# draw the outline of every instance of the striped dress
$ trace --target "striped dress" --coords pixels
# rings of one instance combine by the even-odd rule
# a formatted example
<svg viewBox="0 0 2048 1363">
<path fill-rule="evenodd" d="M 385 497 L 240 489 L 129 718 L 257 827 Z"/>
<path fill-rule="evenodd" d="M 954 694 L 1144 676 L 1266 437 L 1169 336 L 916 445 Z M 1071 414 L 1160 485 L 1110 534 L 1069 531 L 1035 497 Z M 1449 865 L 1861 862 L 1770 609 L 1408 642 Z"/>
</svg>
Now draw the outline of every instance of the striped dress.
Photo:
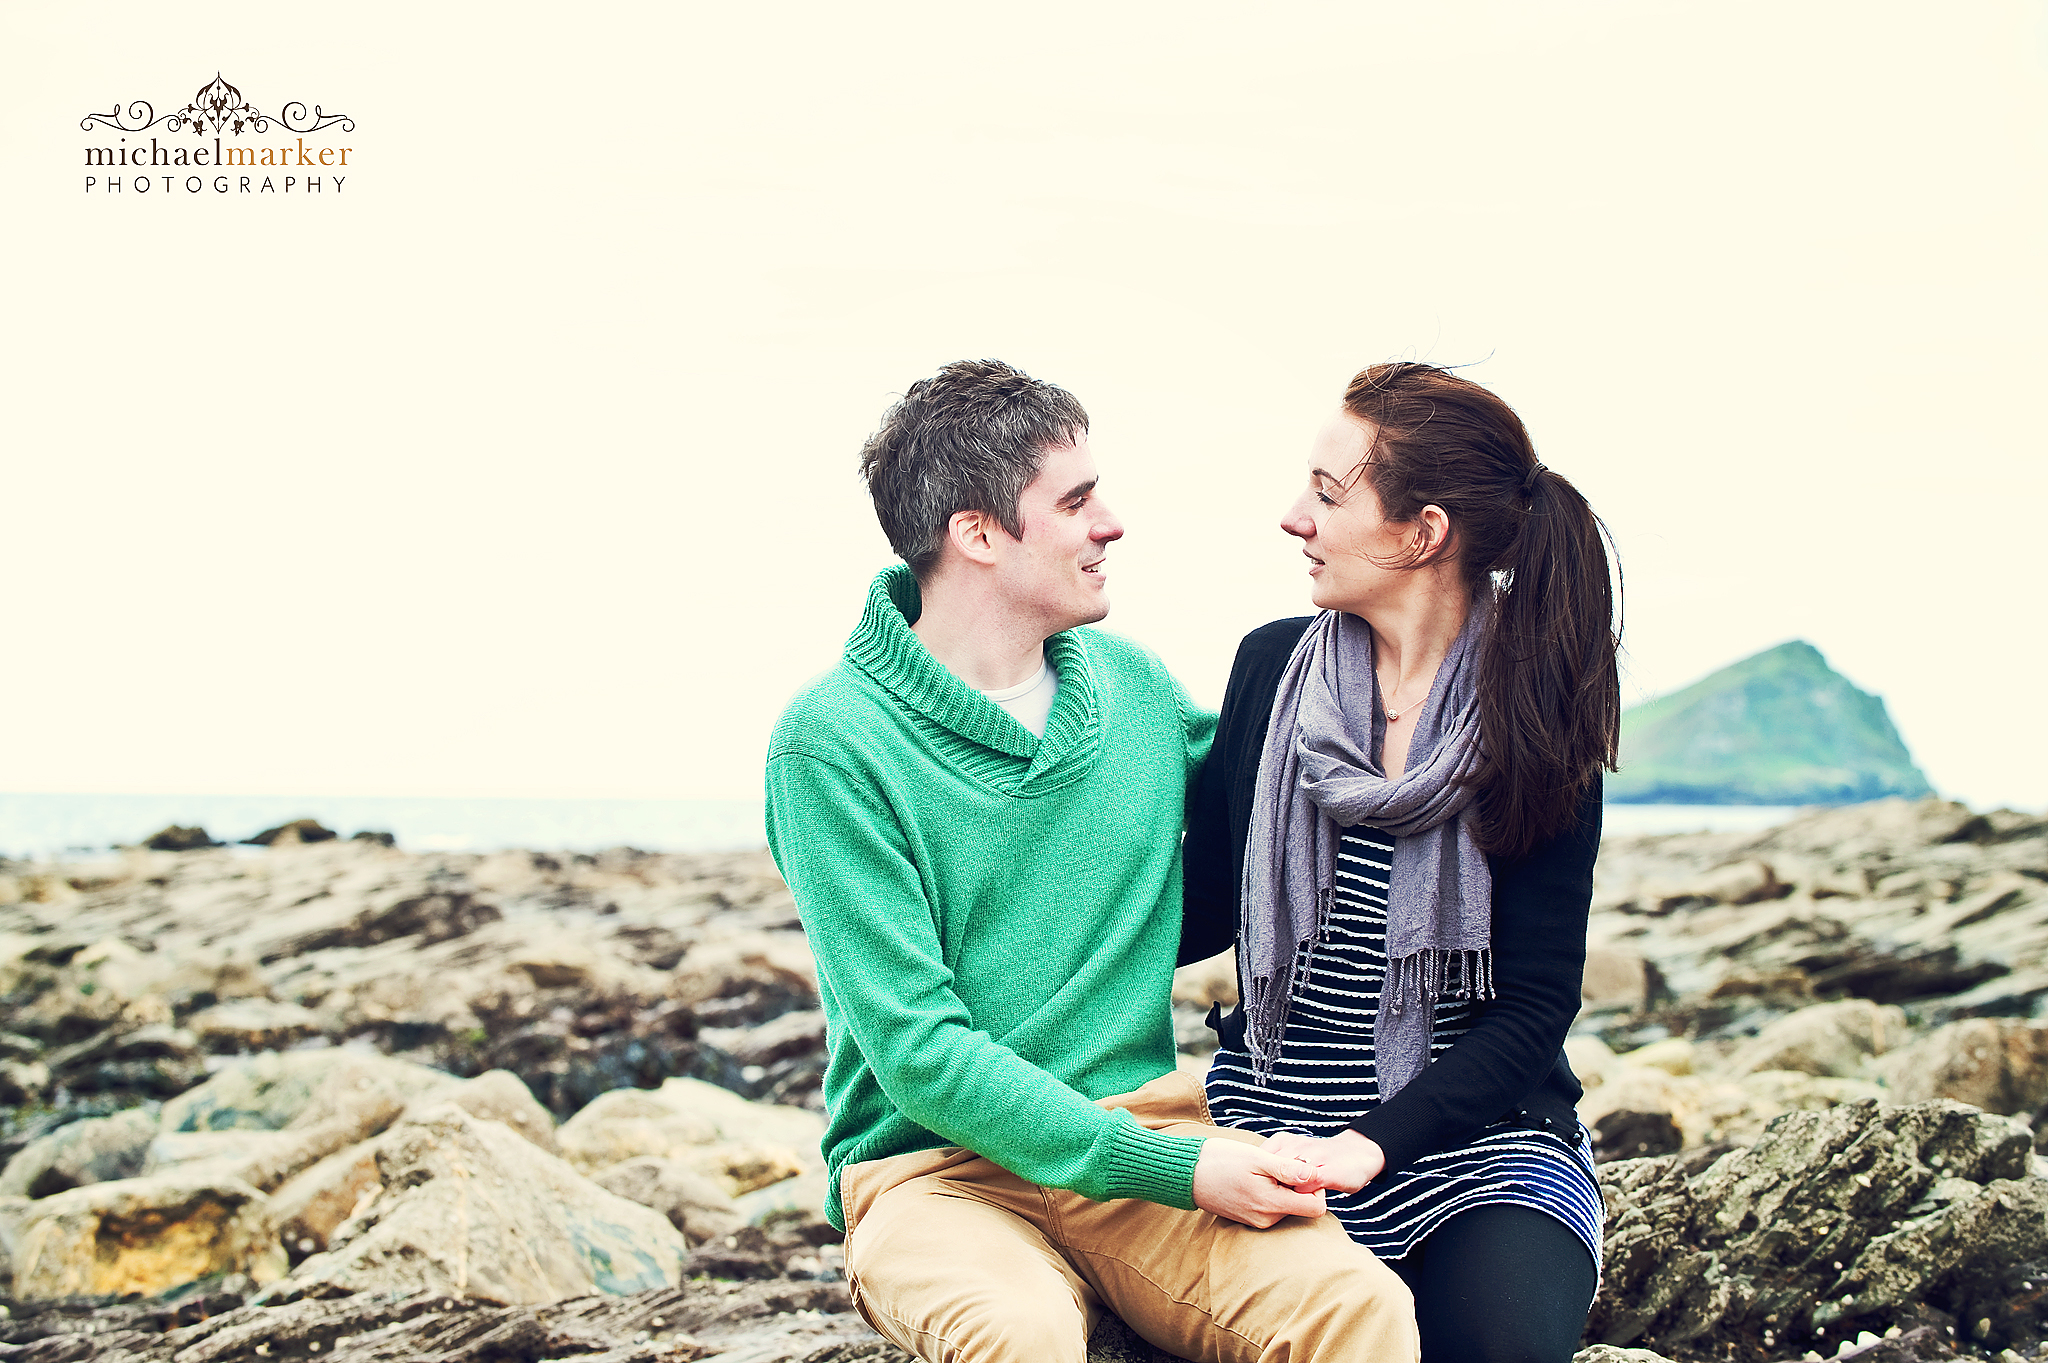
<svg viewBox="0 0 2048 1363">
<path fill-rule="evenodd" d="M 1379 1102 L 1372 1031 L 1385 969 L 1385 916 L 1394 838 L 1373 827 L 1346 829 L 1340 842 L 1331 922 L 1312 949 L 1306 982 L 1298 984 L 1270 1086 L 1257 1085 L 1247 1053 L 1228 1045 L 1217 1052 L 1205 1082 L 1212 1116 L 1218 1124 L 1272 1134 L 1334 1135 Z M 1555 1216 L 1577 1232 L 1599 1265 L 1604 1207 L 1593 1175 L 1590 1134 L 1581 1129 L 1577 1145 L 1551 1133 L 1502 1124 L 1485 1128 L 1464 1145 L 1424 1156 L 1403 1170 L 1381 1176 L 1355 1194 L 1329 1193 L 1327 1204 L 1352 1236 L 1384 1259 L 1402 1259 L 1448 1218 L 1485 1203 L 1526 1206 Z M 1468 1030 L 1481 1004 L 1444 998 L 1436 1003 L 1430 1058 L 1436 1059 Z"/>
</svg>

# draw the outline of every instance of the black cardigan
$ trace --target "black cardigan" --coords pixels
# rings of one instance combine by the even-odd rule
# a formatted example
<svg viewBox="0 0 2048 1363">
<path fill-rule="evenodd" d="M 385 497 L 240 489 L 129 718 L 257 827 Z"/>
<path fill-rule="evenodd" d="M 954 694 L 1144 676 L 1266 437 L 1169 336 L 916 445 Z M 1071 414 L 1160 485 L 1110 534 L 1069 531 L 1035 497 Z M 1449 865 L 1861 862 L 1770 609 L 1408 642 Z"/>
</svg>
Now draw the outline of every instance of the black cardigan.
<svg viewBox="0 0 2048 1363">
<path fill-rule="evenodd" d="M 1397 1094 L 1350 1124 L 1384 1149 L 1389 1172 L 1424 1155 L 1462 1145 L 1486 1125 L 1508 1120 L 1576 1140 L 1581 1088 L 1560 1050 L 1579 1008 L 1593 868 L 1600 841 L 1602 792 L 1596 780 L 1572 829 L 1517 860 L 1488 856 L 1493 882 L 1493 940 L 1497 997 L 1479 1010 L 1469 1031 Z M 1212 750 L 1197 780 L 1184 844 L 1185 900 L 1180 963 L 1203 960 L 1233 946 L 1238 933 L 1240 887 L 1256 777 L 1281 673 L 1311 618 L 1301 617 L 1269 623 L 1244 638 L 1233 666 Z M 1218 1026 L 1226 1041 L 1242 1044 L 1242 1008 Z"/>
</svg>

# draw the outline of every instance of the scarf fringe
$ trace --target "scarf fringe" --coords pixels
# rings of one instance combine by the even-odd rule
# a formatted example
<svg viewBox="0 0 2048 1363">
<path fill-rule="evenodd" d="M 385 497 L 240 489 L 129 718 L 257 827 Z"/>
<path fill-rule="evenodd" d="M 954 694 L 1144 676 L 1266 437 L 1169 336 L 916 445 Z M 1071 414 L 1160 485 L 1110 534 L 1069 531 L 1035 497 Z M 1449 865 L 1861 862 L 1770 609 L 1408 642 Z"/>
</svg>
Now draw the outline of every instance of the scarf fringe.
<svg viewBox="0 0 2048 1363">
<path fill-rule="evenodd" d="M 1491 947 L 1479 949 L 1423 949 L 1391 961 L 1383 988 L 1387 993 L 1387 1004 L 1396 1013 L 1416 1004 L 1431 1006 L 1443 998 L 1478 1001 L 1496 998 L 1495 971 Z"/>
<path fill-rule="evenodd" d="M 1295 995 L 1307 987 L 1312 977 L 1316 944 L 1323 939 L 1334 910 L 1334 889 L 1325 888 L 1318 891 L 1316 926 L 1312 936 L 1296 944 L 1292 959 L 1274 975 L 1254 977 L 1250 982 L 1250 996 L 1244 1004 L 1246 1050 L 1252 1062 L 1254 1083 L 1269 1088 Z"/>
</svg>

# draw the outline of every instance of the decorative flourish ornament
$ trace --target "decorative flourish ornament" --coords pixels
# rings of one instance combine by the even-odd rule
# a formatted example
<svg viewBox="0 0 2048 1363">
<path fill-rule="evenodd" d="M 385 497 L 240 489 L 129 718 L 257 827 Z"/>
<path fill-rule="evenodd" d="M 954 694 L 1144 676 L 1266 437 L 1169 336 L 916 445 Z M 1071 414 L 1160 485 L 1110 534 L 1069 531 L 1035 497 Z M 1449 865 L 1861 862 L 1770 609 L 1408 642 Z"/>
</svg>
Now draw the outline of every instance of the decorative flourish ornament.
<svg viewBox="0 0 2048 1363">
<path fill-rule="evenodd" d="M 336 124 L 346 133 L 356 128 L 351 118 L 344 114 L 329 115 L 317 104 L 309 114 L 303 101 L 288 102 L 277 117 L 266 116 L 245 100 L 240 90 L 218 74 L 196 93 L 192 101 L 172 114 L 155 115 L 153 105 L 146 101 L 133 101 L 124 108 L 118 102 L 110 112 L 88 114 L 81 122 L 81 129 L 90 132 L 95 124 L 126 133 L 137 133 L 161 124 L 170 133 L 189 127 L 196 136 L 229 132 L 239 137 L 244 131 L 267 134 L 274 122 L 295 133 L 305 134 Z"/>
</svg>

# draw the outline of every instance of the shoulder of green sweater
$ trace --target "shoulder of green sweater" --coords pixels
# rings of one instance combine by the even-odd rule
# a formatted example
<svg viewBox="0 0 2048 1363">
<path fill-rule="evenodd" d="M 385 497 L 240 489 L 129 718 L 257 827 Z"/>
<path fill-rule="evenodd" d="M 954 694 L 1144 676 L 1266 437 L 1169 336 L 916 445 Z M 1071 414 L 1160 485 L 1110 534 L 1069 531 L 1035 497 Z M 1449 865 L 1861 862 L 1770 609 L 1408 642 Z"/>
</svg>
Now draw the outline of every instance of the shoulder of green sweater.
<svg viewBox="0 0 2048 1363">
<path fill-rule="evenodd" d="M 1069 631 L 1069 636 L 1083 648 L 1092 666 L 1128 674 L 1170 680 L 1170 676 L 1163 662 L 1149 649 L 1128 637 L 1092 626 L 1082 626 Z"/>
<path fill-rule="evenodd" d="M 1137 699 L 1149 706 L 1170 695 L 1191 733 L 1205 734 L 1214 717 L 1195 704 L 1184 686 L 1157 655 L 1143 645 L 1124 636 L 1092 627 L 1080 627 L 1068 633 L 1085 651 L 1099 691 L 1114 694 L 1135 688 L 1136 696 L 1120 695 L 1121 700 Z"/>
<path fill-rule="evenodd" d="M 843 662 L 806 683 L 789 701 L 771 732 L 767 755 L 770 762 L 787 755 L 827 756 L 844 751 L 856 737 L 876 731 L 878 718 L 889 728 L 896 722 L 891 697 L 865 673 Z"/>
</svg>

